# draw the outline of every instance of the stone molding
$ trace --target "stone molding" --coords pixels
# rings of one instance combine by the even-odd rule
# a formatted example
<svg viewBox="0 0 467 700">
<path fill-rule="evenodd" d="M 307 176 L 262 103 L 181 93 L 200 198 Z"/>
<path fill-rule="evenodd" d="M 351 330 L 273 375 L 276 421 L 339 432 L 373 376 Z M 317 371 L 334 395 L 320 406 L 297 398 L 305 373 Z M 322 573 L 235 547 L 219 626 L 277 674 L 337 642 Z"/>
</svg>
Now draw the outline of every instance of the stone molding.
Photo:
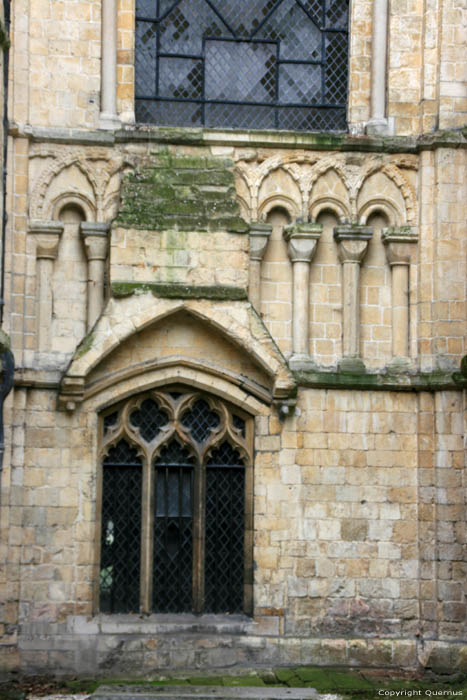
<svg viewBox="0 0 467 700">
<path fill-rule="evenodd" d="M 57 257 L 60 237 L 64 229 L 64 223 L 53 221 L 30 221 L 28 229 L 28 233 L 34 235 L 36 242 L 36 255 L 37 259 L 46 259 L 55 260 Z"/>
<path fill-rule="evenodd" d="M 260 262 L 262 261 L 272 230 L 272 225 L 258 222 L 250 223 L 250 230 L 249 234 L 250 238 L 250 260 Z"/>
<path fill-rule="evenodd" d="M 316 251 L 316 247 L 322 231 L 322 225 L 314 223 L 296 223 L 285 227 L 283 236 L 288 244 L 288 251 L 290 259 L 292 263 L 301 262 L 311 263 Z"/>
<path fill-rule="evenodd" d="M 85 222 L 80 223 L 80 231 L 88 261 L 95 260 L 105 260 L 107 256 L 108 248 L 110 225 L 105 223 Z"/>
<path fill-rule="evenodd" d="M 418 243 L 418 235 L 412 227 L 404 227 L 400 228 L 387 228 L 382 231 L 382 241 L 385 246 L 387 259 L 390 266 L 397 265 L 410 265 L 414 248 L 414 244 Z"/>
<path fill-rule="evenodd" d="M 334 238 L 339 245 L 339 258 L 342 263 L 356 263 L 361 264 L 367 250 L 369 241 L 372 239 L 373 232 L 371 227 L 356 225 L 343 225 L 334 228 Z"/>
</svg>

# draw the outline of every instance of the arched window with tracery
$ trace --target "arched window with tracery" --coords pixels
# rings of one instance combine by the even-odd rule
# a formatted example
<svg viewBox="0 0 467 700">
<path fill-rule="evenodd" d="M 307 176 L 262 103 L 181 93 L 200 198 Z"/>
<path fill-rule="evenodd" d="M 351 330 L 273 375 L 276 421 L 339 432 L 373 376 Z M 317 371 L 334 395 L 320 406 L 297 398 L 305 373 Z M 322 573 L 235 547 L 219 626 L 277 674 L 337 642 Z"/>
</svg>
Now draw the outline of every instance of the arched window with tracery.
<svg viewBox="0 0 467 700">
<path fill-rule="evenodd" d="M 137 121 L 162 125 L 334 131 L 345 130 L 348 78 L 348 44 L 349 0 L 136 0 L 135 79 L 135 111 Z"/>
<path fill-rule="evenodd" d="M 241 410 L 213 396 L 179 386 L 141 394 L 103 412 L 101 418 L 101 504 L 100 611 L 110 613 L 137 612 L 251 613 L 252 599 L 252 419 Z"/>
</svg>

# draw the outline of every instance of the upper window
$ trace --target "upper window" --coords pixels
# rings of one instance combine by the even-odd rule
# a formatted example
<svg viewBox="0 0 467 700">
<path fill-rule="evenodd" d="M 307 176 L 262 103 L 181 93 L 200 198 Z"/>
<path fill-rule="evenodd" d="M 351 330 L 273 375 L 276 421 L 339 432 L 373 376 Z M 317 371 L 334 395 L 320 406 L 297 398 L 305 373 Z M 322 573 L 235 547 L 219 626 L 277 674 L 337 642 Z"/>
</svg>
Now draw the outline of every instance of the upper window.
<svg viewBox="0 0 467 700">
<path fill-rule="evenodd" d="M 251 612 L 252 538 L 250 421 L 245 414 L 211 396 L 203 396 L 180 386 L 163 392 L 155 391 L 135 397 L 104 414 L 102 424 L 102 486 L 100 592 L 100 608 L 102 612 L 192 612 L 230 613 Z"/>
<path fill-rule="evenodd" d="M 163 125 L 306 130 L 345 130 L 348 66 L 348 16 L 349 0 L 136 0 L 136 120 L 142 122 Z"/>
</svg>

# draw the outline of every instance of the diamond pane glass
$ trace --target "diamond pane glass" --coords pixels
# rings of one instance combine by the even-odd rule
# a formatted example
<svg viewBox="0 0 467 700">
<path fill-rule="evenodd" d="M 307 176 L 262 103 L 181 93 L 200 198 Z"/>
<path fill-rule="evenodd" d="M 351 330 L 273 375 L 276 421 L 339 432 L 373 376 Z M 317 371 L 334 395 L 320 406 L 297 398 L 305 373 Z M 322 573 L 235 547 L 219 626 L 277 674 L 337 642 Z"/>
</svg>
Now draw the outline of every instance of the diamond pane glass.
<svg viewBox="0 0 467 700">
<path fill-rule="evenodd" d="M 162 451 L 155 463 L 155 498 L 154 543 L 153 600 L 153 609 L 157 612 L 186 612 L 192 610 L 193 528 L 193 488 L 194 460 L 186 449 L 173 439 Z"/>
<path fill-rule="evenodd" d="M 130 421 L 131 425 L 139 429 L 140 434 L 146 442 L 151 442 L 159 433 L 161 428 L 167 424 L 169 419 L 168 415 L 165 410 L 160 409 L 157 403 L 151 399 L 145 399 L 142 403 L 140 409 L 132 412 L 130 416 Z"/>
<path fill-rule="evenodd" d="M 136 23 L 136 36 L 135 41 L 138 48 L 135 55 L 135 92 L 137 96 L 151 97 L 152 98 L 157 96 L 156 74 L 157 62 L 157 25 L 152 22 L 145 22 L 141 21 Z"/>
<path fill-rule="evenodd" d="M 288 103 L 309 104 L 314 101 L 321 102 L 321 77 L 322 71 L 321 66 L 305 64 L 282 64 L 280 68 L 279 95 L 280 102 L 285 104 Z"/>
<path fill-rule="evenodd" d="M 104 434 L 108 434 L 113 428 L 117 427 L 119 419 L 119 412 L 115 411 L 110 414 L 106 415 L 103 420 L 104 430 Z"/>
<path fill-rule="evenodd" d="M 225 2 L 225 0 L 214 0 L 213 4 L 225 22 L 231 29 L 237 38 L 244 38 L 248 37 L 254 33 L 272 10 L 279 4 L 280 0 L 236 0 L 236 2 Z"/>
<path fill-rule="evenodd" d="M 300 5 L 293 0 L 285 0 L 269 18 L 255 36 L 255 40 L 259 38 L 280 41 L 280 60 L 295 60 L 304 61 L 321 59 L 321 31 L 309 18 Z"/>
<path fill-rule="evenodd" d="M 273 129 L 276 125 L 276 110 L 272 107 L 253 106 L 222 104 L 206 104 L 205 109 L 205 125 L 209 127 L 226 127 L 236 129 Z"/>
<path fill-rule="evenodd" d="M 205 557 L 205 611 L 215 613 L 233 613 L 243 611 L 244 550 L 245 478 L 243 463 L 237 451 L 233 449 L 229 443 L 225 442 L 219 448 L 214 450 L 207 464 L 206 477 L 206 524 Z"/>
<path fill-rule="evenodd" d="M 203 73 L 202 62 L 191 59 L 177 58 L 161 58 L 159 64 L 159 88 L 161 96 L 189 99 L 202 97 L 203 81 Z"/>
<path fill-rule="evenodd" d="M 140 578 L 141 510 L 142 478 L 141 461 L 135 449 L 131 448 L 126 441 L 122 440 L 115 447 L 110 449 L 104 460 L 103 475 L 102 525 L 101 544 L 100 595 L 100 608 L 102 612 L 114 613 L 139 612 Z"/>
<path fill-rule="evenodd" d="M 200 399 L 194 403 L 193 407 L 182 416 L 182 425 L 190 430 L 192 436 L 196 442 L 201 443 L 205 442 L 215 428 L 217 428 L 220 422 L 218 414 L 210 409 L 206 401 Z"/>
<path fill-rule="evenodd" d="M 180 54 L 202 55 L 203 47 L 203 37 L 231 36 L 230 32 L 222 21 L 205 0 L 182 0 L 165 17 L 160 23 L 160 50 L 165 53 Z"/>
<path fill-rule="evenodd" d="M 329 102 L 338 102 L 345 103 L 347 91 L 347 67 L 348 37 L 344 34 L 339 33 L 337 34 L 329 34 L 326 38 L 326 43 L 325 98 Z"/>
<path fill-rule="evenodd" d="M 266 43 L 238 42 L 226 41 L 208 41 L 206 45 L 206 98 L 218 100 L 261 102 L 273 102 L 275 98 L 276 64 L 276 44 Z"/>
<path fill-rule="evenodd" d="M 342 29 L 347 29 L 348 25 L 348 3 L 343 2 L 340 0 L 327 0 L 326 5 L 326 25 L 328 28 L 332 27 Z"/>
<path fill-rule="evenodd" d="M 203 126 L 235 128 L 341 130 L 346 128 L 345 113 L 347 86 L 348 22 L 349 0 L 159 0 L 138 0 L 136 43 L 136 116 L 138 121 L 179 126 Z M 294 113 L 291 118 L 281 107 L 307 106 L 309 114 Z M 340 116 L 328 112 L 336 109 L 342 110 Z"/>
<path fill-rule="evenodd" d="M 240 417 L 236 415 L 233 415 L 232 420 L 234 428 L 239 431 L 239 433 L 243 436 L 241 437 L 245 437 L 246 432 L 245 427 L 245 421 Z"/>
</svg>

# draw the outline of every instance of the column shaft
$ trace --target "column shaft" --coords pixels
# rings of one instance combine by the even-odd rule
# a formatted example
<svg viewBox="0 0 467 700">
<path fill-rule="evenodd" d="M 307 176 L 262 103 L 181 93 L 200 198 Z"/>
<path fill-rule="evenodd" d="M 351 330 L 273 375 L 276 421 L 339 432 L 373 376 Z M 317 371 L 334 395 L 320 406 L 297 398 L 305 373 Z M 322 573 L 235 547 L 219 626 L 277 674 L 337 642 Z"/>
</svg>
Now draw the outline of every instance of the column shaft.
<svg viewBox="0 0 467 700">
<path fill-rule="evenodd" d="M 95 322 L 100 315 L 104 304 L 103 284 L 105 269 L 105 260 L 98 259 L 88 260 L 88 288 L 87 290 L 88 296 L 87 319 L 88 329 L 92 328 Z"/>
<path fill-rule="evenodd" d="M 392 351 L 393 357 L 408 357 L 409 353 L 408 343 L 409 337 L 409 265 L 392 265 L 392 326 L 393 330 L 392 337 Z"/>
<path fill-rule="evenodd" d="M 101 113 L 100 117 L 103 126 L 113 126 L 118 119 L 117 114 L 116 92 L 117 84 L 117 5 L 116 0 L 102 0 L 101 35 L 101 49 L 102 53 L 101 66 Z"/>
<path fill-rule="evenodd" d="M 308 262 L 298 261 L 293 263 L 293 321 L 292 325 L 293 351 L 294 355 L 309 355 L 309 305 L 310 265 Z"/>
<path fill-rule="evenodd" d="M 373 0 L 373 25 L 372 48 L 371 73 L 371 121 L 381 121 L 385 119 L 386 115 L 386 90 L 387 48 L 388 0 Z"/>
<path fill-rule="evenodd" d="M 293 297 L 292 338 L 293 360 L 300 362 L 309 360 L 310 349 L 309 344 L 309 317 L 310 295 L 310 265 L 316 251 L 316 247 L 322 231 L 322 225 L 314 223 L 296 223 L 285 228 L 283 235 L 288 244 L 288 252 L 293 268 Z"/>
<path fill-rule="evenodd" d="M 52 304 L 53 300 L 52 291 L 52 283 L 54 262 L 52 258 L 39 258 L 37 261 L 37 300 L 38 298 L 37 306 L 38 310 L 37 319 L 37 342 L 39 350 L 45 351 L 50 349 L 52 337 L 51 332 Z"/>
<path fill-rule="evenodd" d="M 249 270 L 249 299 L 253 306 L 259 311 L 260 307 L 261 297 L 260 288 L 261 290 L 261 261 L 257 259 L 250 259 Z"/>
<path fill-rule="evenodd" d="M 357 262 L 343 262 L 343 353 L 344 357 L 358 357 L 360 354 L 360 288 L 359 284 L 360 272 L 360 264 Z"/>
<path fill-rule="evenodd" d="M 268 241 L 272 231 L 272 225 L 259 222 L 253 222 L 250 226 L 249 241 L 250 253 L 249 276 L 249 300 L 259 313 L 260 310 L 261 298 L 261 263 L 268 244 Z"/>
</svg>

